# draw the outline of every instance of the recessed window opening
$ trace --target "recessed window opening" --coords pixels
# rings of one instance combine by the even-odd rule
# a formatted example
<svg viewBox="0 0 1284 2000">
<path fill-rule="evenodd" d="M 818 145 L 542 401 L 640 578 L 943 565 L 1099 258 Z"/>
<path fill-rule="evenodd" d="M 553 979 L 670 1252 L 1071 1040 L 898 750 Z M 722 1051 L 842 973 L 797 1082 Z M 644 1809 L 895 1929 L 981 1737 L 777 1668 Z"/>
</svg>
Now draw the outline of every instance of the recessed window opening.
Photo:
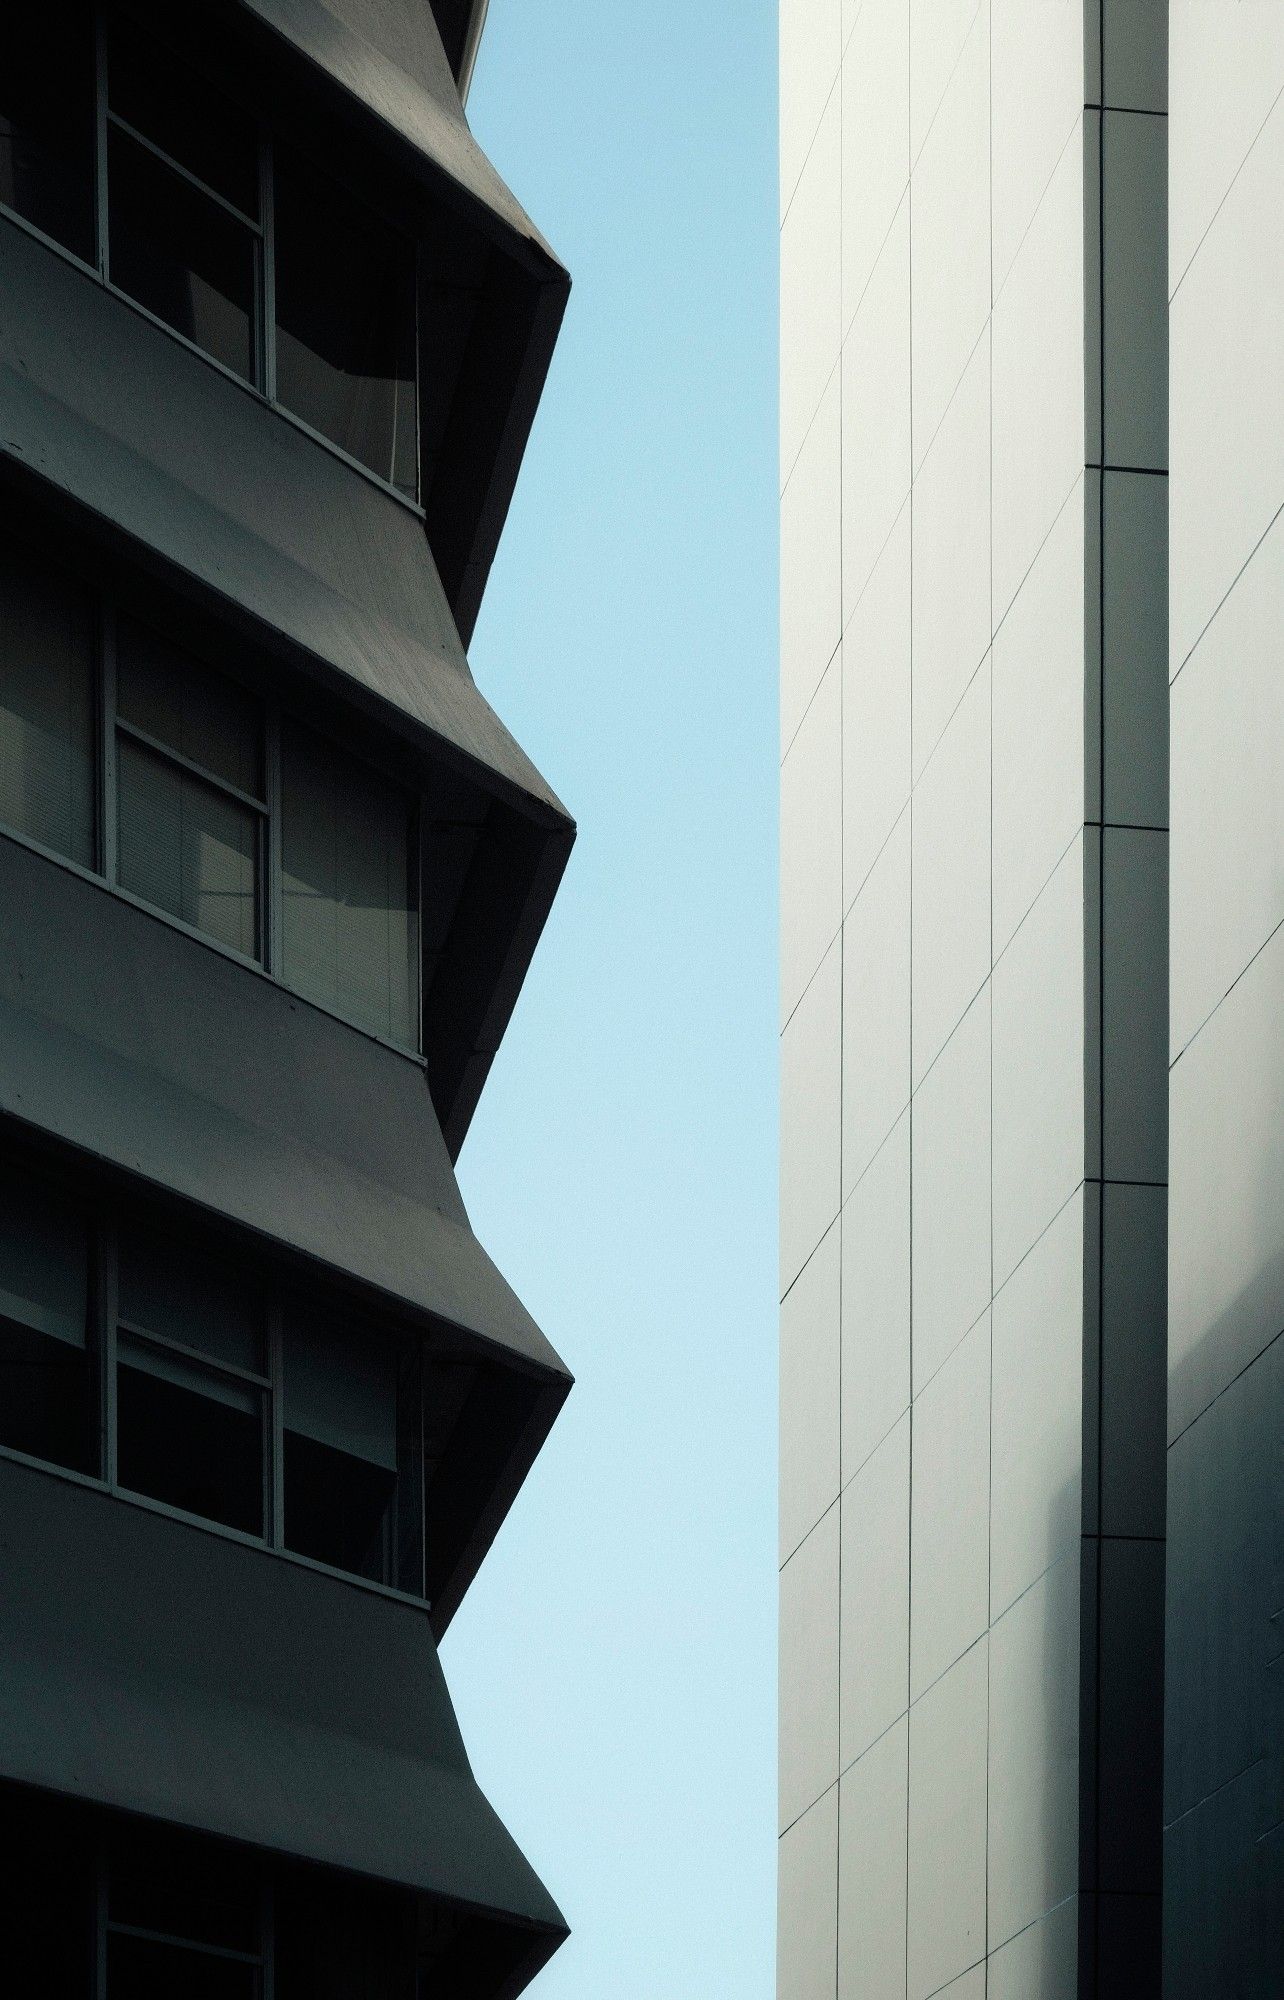
<svg viewBox="0 0 1284 2000">
<path fill-rule="evenodd" d="M 399 1485 L 404 1478 L 412 1495 L 423 1489 L 418 1349 L 369 1328 L 355 1341 L 349 1324 L 295 1308 L 286 1315 L 283 1333 L 283 1404 L 285 1545 L 298 1553 L 376 1581 L 416 1588 L 413 1578 L 422 1573 L 420 1509 L 398 1507 Z"/>
<path fill-rule="evenodd" d="M 120 1238 L 116 1346 L 117 1474 L 120 1485 L 254 1536 L 264 1534 L 266 1505 L 264 1465 L 271 1385 L 268 1373 L 265 1308 L 252 1289 L 190 1251 L 147 1241 L 131 1230 Z"/>
<path fill-rule="evenodd" d="M 421 1046 L 420 802 L 377 769 L 294 721 L 133 613 L 96 597 L 19 547 L 0 543 L 0 825 L 83 867 L 243 959 L 253 961 L 315 1003 L 404 1050 Z"/>
<path fill-rule="evenodd" d="M 418 244 L 377 209 L 287 144 L 253 113 L 143 28 L 124 7 L 46 0 L 38 11 L 10 7 L 0 27 L 0 203 L 97 269 L 106 282 L 234 375 L 272 399 L 387 485 L 414 501 L 419 493 Z"/>
<path fill-rule="evenodd" d="M 193 2000 L 264 2000 L 264 1881 L 261 1869 L 243 1853 L 165 1827 L 117 1827 L 102 1868 L 106 1883 L 105 1932 L 106 2000 Z"/>
<path fill-rule="evenodd" d="M 283 977 L 293 988 L 396 1043 L 414 1043 L 417 1038 L 419 945 L 417 859 L 412 802 L 370 768 L 362 766 L 310 731 L 288 723 L 282 732 L 283 926 Z"/>
<path fill-rule="evenodd" d="M 0 1180 L 0 1444 L 80 1472 L 96 1469 L 89 1301 L 90 1244 L 85 1220 L 73 1209 L 7 1176 Z"/>
<path fill-rule="evenodd" d="M 9 1783 L 0 1785 L 0 1877 L 9 1986 L 25 2000 L 246 2000 L 406 2000 L 475 1990 L 451 1960 L 439 1978 L 443 1946 L 478 1919 L 449 1903 L 425 1902 L 412 1890 L 283 1859 L 162 1821 L 136 1818 Z M 490 1968 L 490 1927 L 482 1925 L 464 1963 Z M 499 1990 L 498 1979 L 483 1981 L 485 1991 Z"/>
<path fill-rule="evenodd" d="M 421 1597 L 425 1594 L 426 1491 L 459 1416 L 474 1368 L 431 1351 L 421 1335 L 285 1284 L 210 1240 L 155 1218 L 87 1211 L 42 1174 L 0 1176 L 0 1448 L 105 1481 L 109 1486 L 356 1576 Z"/>
<path fill-rule="evenodd" d="M 92 9 L 86 0 L 45 0 L 41 6 L 6 5 L 0 12 L 0 202 L 86 262 L 95 256 L 95 71 Z"/>
<path fill-rule="evenodd" d="M 87 867 L 95 860 L 95 625 L 92 599 L 68 578 L 27 560 L 21 550 L 0 545 L 0 820 L 53 851 Z"/>
<path fill-rule="evenodd" d="M 262 957 L 261 885 L 267 805 L 264 774 L 264 719 L 261 707 L 244 691 L 130 618 L 116 623 L 116 697 L 117 864 L 119 884 L 247 957 Z"/>
<path fill-rule="evenodd" d="M 362 2000 L 416 2000 L 438 1990 L 426 1979 L 421 1986 L 416 1971 L 418 1923 L 415 1899 L 403 1891 L 350 1878 L 326 1877 L 302 1868 L 281 1870 L 274 1887 L 275 2000 L 346 2000 L 346 1996 L 362 1996 Z"/>
<path fill-rule="evenodd" d="M 278 148 L 275 181 L 276 298 L 276 384 L 280 401 L 389 483 L 413 498 L 416 490 L 417 430 L 416 389 L 416 261 L 413 243 L 300 158 Z"/>
</svg>

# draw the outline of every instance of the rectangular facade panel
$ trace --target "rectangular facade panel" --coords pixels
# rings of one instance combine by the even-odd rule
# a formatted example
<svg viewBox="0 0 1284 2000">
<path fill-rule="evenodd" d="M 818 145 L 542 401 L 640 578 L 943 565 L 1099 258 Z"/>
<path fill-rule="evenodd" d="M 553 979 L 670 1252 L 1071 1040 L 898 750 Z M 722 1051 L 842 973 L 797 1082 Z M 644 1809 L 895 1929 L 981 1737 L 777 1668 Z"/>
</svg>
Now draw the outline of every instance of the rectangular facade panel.
<svg viewBox="0 0 1284 2000">
<path fill-rule="evenodd" d="M 1284 968 L 1279 927 L 1284 831 L 1279 818 L 1281 509 L 1284 493 L 1278 408 L 1284 348 L 1284 289 L 1272 246 L 1284 172 L 1284 20 L 1272 6 L 1220 10 L 1205 0 L 1175 0 L 1171 24 L 1171 191 L 1172 567 L 1170 636 L 1173 853 L 1171 904 L 1171 1196 L 1167 1257 L 1170 1316 L 1167 1479 L 1168 1539 L 1163 1873 L 1165 1994 L 1172 2000 L 1224 1994 L 1264 2000 L 1279 1987 L 1279 1913 L 1284 1904 L 1284 1684 L 1280 1631 L 1284 1592 L 1284 1491 L 1278 1447 L 1284 1416 L 1284 1213 L 1279 1196 L 1284 1064 L 1279 1027 Z"/>
<path fill-rule="evenodd" d="M 837 1617 L 820 1612 L 824 1545 L 782 1552 L 782 1938 L 803 1895 L 818 1922 L 829 1909 L 826 1845 L 823 1900 L 801 1884 L 796 1815 L 837 1779 L 837 1956 L 817 1942 L 813 1972 L 839 1995 L 1046 2000 L 1156 1991 L 1162 1642 L 1167 983 L 1166 9 L 1097 0 L 863 0 L 834 49 L 828 0 L 782 6 L 785 100 L 782 260 L 782 937 L 783 1436 L 829 1442 L 816 1410 L 833 1370 L 832 1321 L 818 1321 L 812 1365 L 799 1360 L 798 1271 L 838 1269 Z M 808 487 L 809 542 L 790 485 L 822 440 L 829 469 Z M 819 731 L 836 725 L 842 740 L 837 837 Z M 827 938 L 813 902 L 832 903 L 833 840 L 840 848 L 842 928 Z M 841 513 L 837 628 L 827 505 Z M 838 256 L 839 340 L 826 349 L 834 311 L 823 256 Z M 800 1517 L 796 1468 L 781 1493 L 792 1543 Z M 791 634 L 816 631 L 801 684 Z M 805 72 L 812 131 L 799 130 Z"/>
</svg>

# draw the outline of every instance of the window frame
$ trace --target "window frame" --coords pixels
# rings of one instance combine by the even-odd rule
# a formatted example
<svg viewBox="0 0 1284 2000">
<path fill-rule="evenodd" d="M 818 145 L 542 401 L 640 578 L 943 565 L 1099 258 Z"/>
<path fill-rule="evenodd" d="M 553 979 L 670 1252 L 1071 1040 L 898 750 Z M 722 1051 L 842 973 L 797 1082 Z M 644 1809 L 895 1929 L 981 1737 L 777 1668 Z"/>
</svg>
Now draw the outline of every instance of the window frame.
<svg viewBox="0 0 1284 2000">
<path fill-rule="evenodd" d="M 68 1206 L 84 1219 L 87 1241 L 86 1355 L 90 1370 L 88 1435 L 97 1439 L 97 1472 L 85 1472 L 0 1442 L 0 1457 L 101 1492 L 119 1500 L 431 1613 L 433 1603 L 427 1594 L 428 1512 L 428 1461 L 423 1442 L 426 1417 L 425 1384 L 432 1346 L 425 1332 L 356 1305 L 352 1311 L 355 1339 L 365 1327 L 380 1337 L 417 1343 L 418 1446 L 416 1486 L 411 1502 L 418 1514 L 418 1591 L 328 1563 L 290 1548 L 285 1538 L 284 1431 L 285 1396 L 284 1331 L 286 1317 L 335 1316 L 337 1302 L 253 1257 L 238 1265 L 262 1307 L 266 1372 L 261 1376 L 120 1315 L 120 1244 L 126 1233 L 136 1237 L 161 1224 L 159 1212 L 125 1206 L 107 1196 L 97 1203 L 71 1179 L 42 1167 L 29 1176 L 37 1191 L 54 1203 Z M 253 1388 L 262 1398 L 261 1454 L 263 1533 L 257 1535 L 142 1492 L 121 1482 L 118 1460 L 119 1338 L 150 1345 L 191 1367 Z M 403 1500 L 399 1483 L 413 1470 L 399 1465 L 389 1519 L 389 1572 L 396 1573 Z M 19 1172 L 22 1162 L 6 1157 L 3 1173 Z"/>
<path fill-rule="evenodd" d="M 213 648 L 174 634 L 171 622 L 133 592 L 115 592 L 91 579 L 86 585 L 61 565 L 50 564 L 51 572 L 90 593 L 94 642 L 92 673 L 94 862 L 90 867 L 0 819 L 0 835 L 72 872 L 284 990 L 303 1003 L 426 1070 L 424 934 L 425 834 L 429 817 L 423 788 L 410 786 L 317 720 L 310 719 L 212 657 Z M 413 962 L 416 980 L 412 1043 L 399 1042 L 290 985 L 284 976 L 282 732 L 291 723 L 322 739 L 342 757 L 359 763 L 407 800 L 409 832 L 407 874 L 414 891 L 418 943 Z M 256 880 L 259 957 L 251 957 L 126 887 L 118 878 L 118 736 L 122 732 L 155 755 L 261 816 Z M 117 621 L 122 612 L 254 699 L 262 719 L 264 797 L 260 801 L 119 717 L 117 698 Z"/>
<path fill-rule="evenodd" d="M 282 898 L 279 867 L 274 871 L 274 859 L 280 844 L 279 746 L 282 711 L 243 681 L 171 637 L 162 624 L 128 610 L 127 615 L 181 653 L 192 653 L 202 667 L 249 695 L 258 711 L 263 796 L 258 799 L 122 716 L 118 698 L 118 622 L 121 606 L 116 598 L 100 592 L 98 630 L 98 705 L 101 735 L 96 746 L 100 804 L 97 829 L 97 857 L 104 881 L 114 890 L 244 964 L 261 969 L 280 982 L 281 954 L 275 947 L 271 913 L 279 911 Z M 170 768 L 180 771 L 257 818 L 254 877 L 256 954 L 251 957 L 198 926 L 131 890 L 120 880 L 118 847 L 120 794 L 119 747 L 121 735 Z M 418 818 L 414 824 L 415 847 L 420 839 Z"/>
<path fill-rule="evenodd" d="M 110 1938 L 116 1934 L 187 1951 L 197 1956 L 248 1966 L 257 1972 L 257 2000 L 275 2000 L 274 1870 L 265 1866 L 258 1869 L 257 1898 L 258 1949 L 254 1952 L 197 1941 L 179 1935 L 112 1920 L 111 1911 L 111 1876 L 116 1844 L 100 1834 L 92 1843 L 90 1864 L 93 1905 L 91 1939 L 93 2000 L 110 2000 L 109 1959 Z"/>
<path fill-rule="evenodd" d="M 276 399 L 276 363 L 274 150 L 279 127 L 256 106 L 234 99 L 253 119 L 258 131 L 257 171 L 260 214 L 257 223 L 108 107 L 108 0 L 92 0 L 95 128 L 93 209 L 94 257 L 90 263 L 1 200 L 0 215 L 96 281 L 121 302 L 391 498 L 426 523 L 423 487 L 423 354 L 422 321 L 423 267 L 421 237 L 405 229 L 386 203 L 373 197 L 332 165 L 318 166 L 304 135 L 281 129 L 293 152 L 310 161 L 318 173 L 335 180 L 407 242 L 413 262 L 415 389 L 414 459 L 417 491 L 411 496 Z M 256 324 L 251 330 L 252 380 L 239 373 L 117 285 L 110 278 L 109 140 L 115 129 L 253 233 L 256 239 L 254 299 Z M 140 28 L 164 51 L 170 46 L 144 21 Z M 184 53 L 182 60 L 204 76 L 202 66 Z M 217 79 L 209 78 L 225 96 L 231 95 Z"/>
</svg>

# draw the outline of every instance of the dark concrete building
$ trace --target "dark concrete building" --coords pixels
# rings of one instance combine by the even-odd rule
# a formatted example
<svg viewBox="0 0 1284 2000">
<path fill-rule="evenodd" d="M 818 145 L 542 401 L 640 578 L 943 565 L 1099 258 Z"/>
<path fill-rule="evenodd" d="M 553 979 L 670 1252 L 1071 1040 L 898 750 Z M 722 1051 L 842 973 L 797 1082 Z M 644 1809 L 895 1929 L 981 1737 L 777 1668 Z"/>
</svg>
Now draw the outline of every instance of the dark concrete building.
<svg viewBox="0 0 1284 2000">
<path fill-rule="evenodd" d="M 4 1992 L 50 2000 L 493 2000 L 522 1991 L 565 1934 L 564 1920 L 473 1781 L 436 1648 L 568 1391 L 568 1372 L 472 1235 L 453 1167 L 564 866 L 573 823 L 478 691 L 464 657 L 569 289 L 566 273 L 477 146 L 462 108 L 485 0 L 14 0 L 0 12 L 0 1897 Z"/>
</svg>

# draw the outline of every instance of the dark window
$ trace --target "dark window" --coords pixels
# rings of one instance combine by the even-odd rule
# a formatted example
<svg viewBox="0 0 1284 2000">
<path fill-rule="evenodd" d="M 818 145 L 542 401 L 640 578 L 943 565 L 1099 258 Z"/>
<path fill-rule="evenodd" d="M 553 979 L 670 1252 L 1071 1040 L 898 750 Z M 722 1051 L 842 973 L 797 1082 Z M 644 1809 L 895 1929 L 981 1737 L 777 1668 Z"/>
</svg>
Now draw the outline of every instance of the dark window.
<svg viewBox="0 0 1284 2000">
<path fill-rule="evenodd" d="M 396 1574 L 396 1502 L 399 1466 L 398 1396 L 401 1356 L 396 1342 L 378 1331 L 295 1310 L 285 1321 L 283 1387 L 285 1545 L 290 1550 L 376 1581 L 392 1582 Z"/>
<path fill-rule="evenodd" d="M 244 957 L 255 960 L 306 997 L 403 1048 L 420 1044 L 419 802 L 370 765 L 287 719 L 152 627 L 108 605 L 12 543 L 0 548 L 0 823 L 108 878 L 125 890 Z M 99 625 L 113 637 L 103 678 Z M 273 813 L 281 819 L 280 847 L 268 838 Z"/>
<path fill-rule="evenodd" d="M 82 865 L 93 866 L 95 807 L 95 643 L 93 606 L 87 595 L 60 574 L 46 569 L 19 549 L 0 549 L 0 820 Z"/>
<path fill-rule="evenodd" d="M 484 1486 L 492 1436 L 505 1437 L 503 1408 L 477 1409 L 475 1365 L 428 1349 L 421 1335 L 295 1294 L 233 1250 L 153 1216 L 149 1223 L 86 1214 L 51 1184 L 13 1172 L 0 1177 L 0 1447 L 107 1480 L 120 1489 L 419 1598 L 451 1558 L 461 1505 L 468 1514 L 481 1490 L 468 1482 L 479 1464 Z M 441 1493 L 442 1465 L 450 1457 L 458 1466 Z"/>
<path fill-rule="evenodd" d="M 254 120 L 210 82 L 146 36 L 127 16 L 119 15 L 112 22 L 109 52 L 109 96 L 112 116 L 145 139 L 251 220 L 259 219 L 258 138 Z"/>
<path fill-rule="evenodd" d="M 282 737 L 283 977 L 296 990 L 394 1042 L 415 1047 L 418 1041 L 418 929 L 415 812 L 408 797 L 375 771 L 302 728 L 286 726 Z"/>
<path fill-rule="evenodd" d="M 94 260 L 94 40 L 88 0 L 43 0 L 32 6 L 9 0 L 0 10 L 0 201 L 86 261 Z"/>
<path fill-rule="evenodd" d="M 94 1940 L 91 1831 L 83 1815 L 68 1805 L 7 1784 L 0 1788 L 0 1932 L 3 1936 L 5 2000 L 84 2000 L 91 1993 Z"/>
<path fill-rule="evenodd" d="M 0 202 L 104 272 L 111 284 L 239 377 L 254 384 L 391 486 L 415 500 L 419 492 L 419 412 L 418 243 L 358 195 L 261 131 L 256 118 L 209 79 L 119 11 L 109 12 L 104 76 L 98 76 L 91 0 L 47 0 L 43 5 L 0 7 Z M 440 295 L 461 290 L 434 259 Z M 106 242 L 99 242 L 98 187 L 105 193 Z M 266 312 L 269 240 L 274 309 Z M 100 128 L 95 97 L 104 89 L 107 115 Z"/>
<path fill-rule="evenodd" d="M 360 202 L 297 157 L 278 151 L 275 178 L 276 304 L 276 382 L 279 401 L 388 482 L 414 498 L 417 488 L 415 245 Z"/>
<path fill-rule="evenodd" d="M 274 1901 L 275 1967 L 275 2000 L 406 2000 L 416 2000 L 416 1901 L 409 1893 L 337 1877 L 284 1869 L 276 1885 Z"/>
<path fill-rule="evenodd" d="M 262 956 L 261 846 L 266 809 L 263 780 L 263 722 L 260 708 L 248 694 L 134 621 L 121 618 L 117 644 L 117 872 L 120 885 L 249 958 Z"/>
<path fill-rule="evenodd" d="M 217 360 L 248 381 L 254 378 L 254 306 L 256 249 L 253 235 L 126 134 L 113 129 L 109 144 L 110 216 L 110 268 L 112 283 Z"/>
<path fill-rule="evenodd" d="M 173 57 L 150 44 L 122 21 L 112 25 L 108 60 L 109 135 L 107 169 L 110 281 L 244 379 L 257 380 L 259 262 L 257 138 L 251 121 L 231 101 Z"/>
<path fill-rule="evenodd" d="M 265 1532 L 264 1481 L 268 1376 L 262 1307 L 253 1289 L 184 1246 L 172 1247 L 129 1234 L 120 1245 L 117 1350 L 117 1466 L 120 1485 L 255 1536 Z"/>
<path fill-rule="evenodd" d="M 89 1347 L 89 1247 L 85 1223 L 76 1214 L 33 1187 L 8 1180 L 0 1182 L 0 1444 L 85 1473 L 97 1468 L 92 1370 Z"/>
<path fill-rule="evenodd" d="M 257 1868 L 237 1851 L 166 1828 L 121 1829 L 113 1842 L 108 1867 L 107 2000 L 247 2000 L 259 2000 L 262 1991 L 261 1890 Z"/>
</svg>

